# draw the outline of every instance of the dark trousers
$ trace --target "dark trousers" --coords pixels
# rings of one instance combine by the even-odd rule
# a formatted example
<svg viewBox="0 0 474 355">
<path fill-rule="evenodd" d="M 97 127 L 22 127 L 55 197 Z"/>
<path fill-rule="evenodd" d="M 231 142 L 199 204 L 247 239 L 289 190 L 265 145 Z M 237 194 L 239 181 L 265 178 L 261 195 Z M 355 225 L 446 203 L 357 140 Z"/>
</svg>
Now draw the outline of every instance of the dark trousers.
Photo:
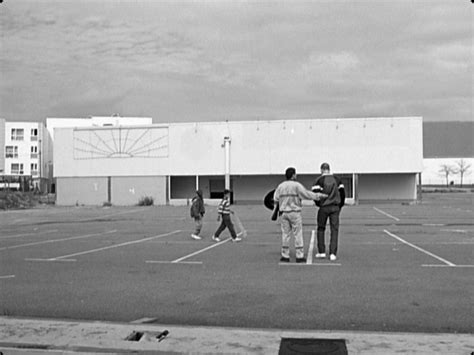
<svg viewBox="0 0 474 355">
<path fill-rule="evenodd" d="M 317 235 L 318 253 L 325 253 L 325 231 L 328 218 L 330 222 L 330 254 L 337 254 L 338 243 L 339 221 L 340 210 L 339 206 L 335 205 L 325 206 L 319 208 L 317 215 L 317 222 L 318 226 L 317 231 Z"/>
<path fill-rule="evenodd" d="M 224 228 L 228 228 L 231 235 L 233 239 L 237 238 L 237 237 L 233 224 L 231 220 L 230 215 L 226 214 L 222 214 L 221 217 L 221 223 L 216 232 L 215 233 L 215 237 L 219 237 L 219 235 L 226 229 Z"/>
</svg>

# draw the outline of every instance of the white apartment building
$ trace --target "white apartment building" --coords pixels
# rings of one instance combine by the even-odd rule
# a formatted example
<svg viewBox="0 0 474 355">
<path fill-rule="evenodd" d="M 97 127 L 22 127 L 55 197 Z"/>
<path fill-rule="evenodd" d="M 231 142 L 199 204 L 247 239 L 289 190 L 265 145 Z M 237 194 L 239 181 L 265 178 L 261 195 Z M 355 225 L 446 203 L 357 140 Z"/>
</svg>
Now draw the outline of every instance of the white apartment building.
<svg viewBox="0 0 474 355">
<path fill-rule="evenodd" d="M 51 166 L 52 162 L 52 148 L 51 139 L 47 130 L 44 124 L 40 122 L 12 122 L 6 121 L 4 126 L 5 128 L 3 136 L 4 138 L 4 170 L 3 175 L 8 176 L 31 176 L 31 180 L 34 186 L 44 192 L 48 192 L 48 182 L 52 176 Z"/>
<path fill-rule="evenodd" d="M 5 119 L 1 118 L 0 119 L 0 176 L 4 174 L 5 160 L 5 152 L 4 154 L 5 148 Z"/>
</svg>

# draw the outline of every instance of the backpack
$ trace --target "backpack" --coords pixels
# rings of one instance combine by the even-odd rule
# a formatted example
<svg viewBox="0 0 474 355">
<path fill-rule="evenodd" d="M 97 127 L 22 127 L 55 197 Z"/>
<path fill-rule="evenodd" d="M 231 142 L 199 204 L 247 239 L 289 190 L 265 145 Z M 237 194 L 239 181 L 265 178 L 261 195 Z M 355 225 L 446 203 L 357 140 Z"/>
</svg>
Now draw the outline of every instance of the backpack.
<svg viewBox="0 0 474 355">
<path fill-rule="evenodd" d="M 195 197 L 196 198 L 193 198 L 190 210 L 190 216 L 193 218 L 200 216 L 199 203 L 199 199 Z"/>
</svg>

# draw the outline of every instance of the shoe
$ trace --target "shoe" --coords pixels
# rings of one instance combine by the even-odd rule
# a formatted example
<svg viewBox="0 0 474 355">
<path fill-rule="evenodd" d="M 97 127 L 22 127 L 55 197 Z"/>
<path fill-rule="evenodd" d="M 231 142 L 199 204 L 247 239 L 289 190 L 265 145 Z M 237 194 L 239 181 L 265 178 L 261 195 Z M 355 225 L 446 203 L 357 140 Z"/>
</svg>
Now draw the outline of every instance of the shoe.
<svg viewBox="0 0 474 355">
<path fill-rule="evenodd" d="M 307 259 L 306 261 L 306 258 L 302 257 L 304 258 L 298 258 L 296 259 L 296 263 L 306 263 Z"/>
<path fill-rule="evenodd" d="M 217 242 L 220 242 L 221 241 L 220 238 L 213 235 L 212 237 L 212 241 L 213 240 Z"/>
<path fill-rule="evenodd" d="M 203 239 L 201 237 L 195 234 L 191 234 L 191 237 L 194 239 L 199 240 Z"/>
<path fill-rule="evenodd" d="M 330 256 L 330 260 L 333 261 L 335 261 L 337 258 L 335 254 L 331 254 Z"/>
<path fill-rule="evenodd" d="M 314 256 L 319 259 L 326 258 L 326 253 L 318 253 Z"/>
<path fill-rule="evenodd" d="M 232 242 L 238 242 L 242 241 L 242 238 L 238 237 L 237 237 L 233 239 L 232 238 Z"/>
<path fill-rule="evenodd" d="M 290 262 L 290 258 L 284 257 L 283 256 L 280 258 L 280 262 Z"/>
</svg>

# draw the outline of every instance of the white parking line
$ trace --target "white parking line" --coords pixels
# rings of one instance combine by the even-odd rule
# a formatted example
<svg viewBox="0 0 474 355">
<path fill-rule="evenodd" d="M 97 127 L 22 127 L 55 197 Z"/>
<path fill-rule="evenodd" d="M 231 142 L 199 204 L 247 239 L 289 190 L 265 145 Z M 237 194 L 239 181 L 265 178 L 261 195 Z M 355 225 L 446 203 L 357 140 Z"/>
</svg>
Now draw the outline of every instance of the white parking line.
<svg viewBox="0 0 474 355">
<path fill-rule="evenodd" d="M 103 215 L 90 218 L 78 219 L 77 221 L 73 221 L 73 223 L 75 222 L 79 222 L 92 221 L 105 218 L 105 217 L 109 217 L 119 215 L 125 214 L 139 212 L 144 210 L 142 209 L 134 209 L 136 210 L 124 211 L 108 214 Z"/>
<path fill-rule="evenodd" d="M 122 243 L 109 246 L 85 251 L 66 255 L 48 259 L 54 261 L 62 259 L 66 259 L 75 256 L 88 254 L 119 247 L 135 244 L 140 243 L 151 240 L 164 237 L 181 232 L 181 230 L 176 230 L 171 232 L 155 236 L 127 242 Z"/>
<path fill-rule="evenodd" d="M 51 243 L 70 240 L 88 238 L 96 236 L 108 234 L 113 233 L 118 231 L 116 230 L 111 230 L 106 232 L 100 233 L 91 234 L 76 236 L 77 237 L 72 237 L 57 239 L 53 239 L 44 241 L 34 242 L 24 244 L 16 245 L 5 247 L 0 248 L 0 251 L 5 250 L 13 249 L 23 247 L 42 244 Z"/>
<path fill-rule="evenodd" d="M 0 236 L 0 240 L 7 239 L 21 237 L 35 235 L 44 234 L 49 233 L 56 232 L 59 230 L 47 230 L 49 231 L 36 232 L 30 233 L 26 233 L 14 235 L 6 236 Z"/>
<path fill-rule="evenodd" d="M 28 261 L 32 261 L 49 262 L 53 261 L 64 262 L 75 262 L 78 260 L 74 259 L 53 259 L 35 258 L 26 258 L 23 260 Z"/>
<path fill-rule="evenodd" d="M 310 264 L 298 263 L 279 262 L 278 265 L 283 266 L 341 266 L 341 264 L 339 263 L 327 262 L 329 263 L 314 263 Z"/>
<path fill-rule="evenodd" d="M 390 214 L 375 207 L 373 207 L 373 209 L 380 213 L 397 221 L 400 221 L 400 219 L 391 215 Z"/>
<path fill-rule="evenodd" d="M 193 256 L 197 255 L 203 252 L 218 246 L 223 244 L 231 240 L 230 238 L 229 238 L 222 241 L 212 245 L 200 250 L 185 256 L 172 261 L 172 263 L 178 263 Z"/>
<path fill-rule="evenodd" d="M 148 260 L 144 262 L 146 263 L 150 263 L 165 264 L 194 264 L 192 265 L 199 264 L 203 264 L 203 262 L 197 261 L 183 261 L 179 262 L 171 261 L 162 261 Z"/>
<path fill-rule="evenodd" d="M 405 244 L 410 246 L 424 253 L 437 259 L 450 266 L 456 266 L 455 264 L 449 261 L 421 248 L 413 244 L 408 242 L 396 235 L 386 230 L 384 230 L 385 233 L 390 236 L 400 241 Z"/>
<path fill-rule="evenodd" d="M 315 230 L 312 230 L 310 243 L 309 246 L 307 258 L 307 264 L 312 264 L 313 258 L 314 241 L 315 239 Z"/>
<path fill-rule="evenodd" d="M 4 276 L 0 276 L 0 279 L 4 279 L 13 278 L 16 276 L 14 275 L 6 275 Z"/>
<path fill-rule="evenodd" d="M 422 267 L 445 267 L 462 268 L 474 268 L 474 265 L 451 265 L 433 264 L 423 264 Z"/>
</svg>

